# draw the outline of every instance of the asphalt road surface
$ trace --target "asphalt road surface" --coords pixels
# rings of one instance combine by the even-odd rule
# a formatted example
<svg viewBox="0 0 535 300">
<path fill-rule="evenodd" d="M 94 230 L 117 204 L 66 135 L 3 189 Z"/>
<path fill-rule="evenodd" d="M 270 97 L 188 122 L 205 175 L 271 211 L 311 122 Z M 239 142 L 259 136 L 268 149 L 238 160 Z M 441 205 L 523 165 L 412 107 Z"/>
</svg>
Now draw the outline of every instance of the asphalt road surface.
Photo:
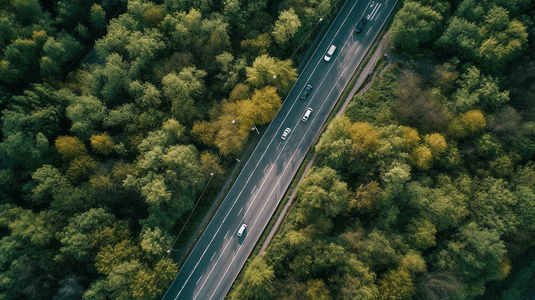
<svg viewBox="0 0 535 300">
<path fill-rule="evenodd" d="M 312 143 L 329 113 L 393 9 L 397 0 L 360 0 L 346 2 L 307 64 L 274 120 L 273 120 L 228 194 L 165 295 L 163 300 L 209 300 L 224 299 L 273 214 Z M 353 33 L 353 29 L 362 16 L 368 19 L 360 34 Z M 338 48 L 329 62 L 324 61 L 323 57 L 332 43 Z M 305 100 L 299 99 L 299 94 L 308 83 L 314 88 Z M 314 109 L 307 122 L 300 120 L 308 107 Z M 237 236 L 238 228 L 245 223 L 247 228 L 241 237 Z M 291 132 L 285 140 L 280 139 L 285 128 L 290 128 Z"/>
</svg>

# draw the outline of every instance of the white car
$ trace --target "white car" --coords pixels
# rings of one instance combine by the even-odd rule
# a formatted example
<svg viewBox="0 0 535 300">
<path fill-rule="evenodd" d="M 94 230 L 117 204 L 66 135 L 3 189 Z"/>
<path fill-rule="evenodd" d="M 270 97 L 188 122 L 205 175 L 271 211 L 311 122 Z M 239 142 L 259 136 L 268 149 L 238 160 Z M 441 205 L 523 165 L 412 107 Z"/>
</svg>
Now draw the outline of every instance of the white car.
<svg viewBox="0 0 535 300">
<path fill-rule="evenodd" d="M 237 233 L 237 236 L 242 236 L 244 232 L 247 227 L 247 225 L 246 224 L 242 224 L 240 228 Z"/>
<path fill-rule="evenodd" d="M 307 121 L 309 117 L 313 111 L 313 109 L 312 108 L 308 108 L 304 115 L 303 114 L 302 120 L 303 122 L 307 122 Z"/>
<path fill-rule="evenodd" d="M 281 137 L 282 140 L 286 140 L 286 139 L 289 135 L 291 131 L 291 129 L 290 128 L 286 128 L 283 133 Z"/>
<path fill-rule="evenodd" d="M 324 58 L 325 61 L 329 62 L 332 57 L 334 53 L 337 48 L 335 45 L 331 45 L 325 55 Z"/>
</svg>

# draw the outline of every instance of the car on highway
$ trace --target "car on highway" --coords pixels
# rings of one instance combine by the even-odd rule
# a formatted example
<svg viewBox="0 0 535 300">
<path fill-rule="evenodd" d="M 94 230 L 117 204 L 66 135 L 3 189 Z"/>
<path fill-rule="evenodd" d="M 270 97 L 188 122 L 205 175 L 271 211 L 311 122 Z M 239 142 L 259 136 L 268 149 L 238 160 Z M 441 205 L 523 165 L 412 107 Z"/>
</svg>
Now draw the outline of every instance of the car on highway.
<svg viewBox="0 0 535 300">
<path fill-rule="evenodd" d="M 246 224 L 242 224 L 240 228 L 237 233 L 237 236 L 242 236 L 244 232 L 247 227 L 247 225 Z"/>
<path fill-rule="evenodd" d="M 305 99 L 306 99 L 308 95 L 309 95 L 313 88 L 311 85 L 307 85 L 303 90 L 300 95 L 300 98 L 304 100 Z"/>
<path fill-rule="evenodd" d="M 331 45 L 329 48 L 329 49 L 325 55 L 324 58 L 325 61 L 329 62 L 332 57 L 334 53 L 337 48 L 335 45 Z"/>
<path fill-rule="evenodd" d="M 303 122 L 307 122 L 307 121 L 309 117 L 313 111 L 313 109 L 312 108 L 308 108 L 304 115 L 303 114 L 302 120 Z"/>
<path fill-rule="evenodd" d="M 364 17 L 363 16 L 356 26 L 354 30 L 354 33 L 359 34 L 362 30 L 364 26 L 367 21 L 368 20 Z"/>
<path fill-rule="evenodd" d="M 286 140 L 286 139 L 289 135 L 291 131 L 291 129 L 290 128 L 286 128 L 283 133 L 281 137 L 282 140 Z"/>
</svg>

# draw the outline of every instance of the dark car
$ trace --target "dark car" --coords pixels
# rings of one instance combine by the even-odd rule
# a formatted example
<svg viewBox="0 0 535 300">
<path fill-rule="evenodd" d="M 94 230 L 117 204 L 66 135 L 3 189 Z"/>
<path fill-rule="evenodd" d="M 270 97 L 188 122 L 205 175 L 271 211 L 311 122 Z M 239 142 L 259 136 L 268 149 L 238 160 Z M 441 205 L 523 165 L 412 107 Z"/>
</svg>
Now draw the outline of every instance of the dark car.
<svg viewBox="0 0 535 300">
<path fill-rule="evenodd" d="M 367 21 L 367 19 L 363 17 L 362 19 L 361 17 L 361 19 L 356 26 L 354 30 L 354 32 L 358 34 L 359 33 L 363 30 L 362 29 Z"/>
<path fill-rule="evenodd" d="M 313 88 L 311 85 L 307 85 L 303 90 L 301 94 L 300 93 L 300 98 L 304 100 L 305 99 L 306 99 L 308 95 L 309 95 Z"/>
</svg>

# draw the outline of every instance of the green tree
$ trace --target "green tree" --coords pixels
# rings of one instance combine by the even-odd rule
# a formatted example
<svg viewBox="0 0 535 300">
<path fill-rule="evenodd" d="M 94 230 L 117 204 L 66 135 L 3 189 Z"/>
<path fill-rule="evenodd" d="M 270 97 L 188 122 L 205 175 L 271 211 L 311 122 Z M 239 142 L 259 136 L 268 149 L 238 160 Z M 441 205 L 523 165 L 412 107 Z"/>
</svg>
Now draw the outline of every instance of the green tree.
<svg viewBox="0 0 535 300">
<path fill-rule="evenodd" d="M 102 246 L 123 240 L 127 237 L 128 231 L 125 227 L 115 223 L 115 215 L 107 213 L 101 208 L 96 209 L 94 208 L 86 212 L 75 216 L 71 218 L 68 225 L 64 227 L 62 231 L 57 233 L 57 237 L 63 246 L 59 249 L 63 253 L 71 256 L 77 260 L 87 262 L 91 261 L 96 253 Z"/>
<path fill-rule="evenodd" d="M 276 58 L 271 57 L 267 55 L 263 55 L 256 58 L 252 66 L 246 68 L 247 80 L 252 86 L 258 89 L 270 85 L 277 87 L 279 91 L 282 95 L 286 95 L 290 90 L 297 79 L 296 69 L 291 66 L 292 62 L 289 60 L 282 61 Z"/>
<path fill-rule="evenodd" d="M 202 78 L 206 76 L 206 72 L 193 68 L 185 68 L 177 74 L 175 73 L 171 73 L 165 76 L 162 80 L 164 96 L 168 98 L 171 103 L 171 110 L 176 119 L 181 123 L 185 123 L 195 116 L 196 110 L 194 106 L 196 100 L 199 100 L 202 96 L 205 89 L 204 82 Z"/>
<path fill-rule="evenodd" d="M 141 241 L 140 244 L 142 250 L 145 255 L 152 259 L 153 262 L 156 262 L 162 254 L 169 250 L 172 245 L 172 240 L 170 236 L 164 232 L 162 232 L 160 228 L 154 228 L 154 231 L 150 228 L 145 228 L 140 234 Z"/>
<path fill-rule="evenodd" d="M 306 295 L 307 295 L 309 299 L 316 300 L 331 300 L 330 291 L 328 287 L 323 280 L 319 279 L 315 279 L 313 280 L 309 280 L 307 283 L 307 288 Z"/>
<path fill-rule="evenodd" d="M 38 71 L 36 66 L 39 56 L 39 51 L 38 46 L 34 40 L 22 39 L 19 38 L 14 40 L 11 44 L 7 46 L 3 52 L 4 56 L 0 63 L 0 80 L 1 80 L 8 84 L 16 84 L 20 82 L 25 82 L 37 76 L 33 75 Z"/>
<path fill-rule="evenodd" d="M 222 81 L 221 93 L 229 93 L 238 87 L 242 87 L 244 84 L 239 83 L 243 78 L 243 73 L 246 67 L 246 63 L 245 59 L 241 58 L 236 58 L 230 53 L 225 51 L 221 54 L 215 57 L 215 61 L 218 66 L 221 72 L 215 76 L 218 79 Z M 228 98 L 232 99 L 232 95 Z"/>
<path fill-rule="evenodd" d="M 79 96 L 71 95 L 70 104 L 66 109 L 66 115 L 72 121 L 71 131 L 75 133 L 79 137 L 84 140 L 87 140 L 97 129 L 107 114 L 107 107 L 99 100 L 92 96 Z"/>
<path fill-rule="evenodd" d="M 393 247 L 396 243 L 395 237 L 394 240 L 391 236 L 387 236 L 384 232 L 378 230 L 374 230 L 366 237 L 366 247 L 365 245 L 366 253 L 365 253 L 369 258 L 369 260 L 373 269 L 379 271 L 383 271 L 386 269 L 390 269 L 400 263 L 402 259 L 402 255 Z"/>
<path fill-rule="evenodd" d="M 127 94 L 129 81 L 131 77 L 128 73 L 129 69 L 129 63 L 125 61 L 121 55 L 117 53 L 110 53 L 109 55 L 103 56 L 107 59 L 105 65 L 100 65 L 94 69 L 89 73 L 85 73 L 84 84 L 89 94 L 104 100 L 102 101 L 108 105 L 116 105 L 121 104 L 124 100 L 124 95 Z"/>
<path fill-rule="evenodd" d="M 350 127 L 351 129 L 351 124 L 348 118 L 344 116 L 333 118 L 329 124 L 326 131 L 322 134 L 320 139 L 315 148 L 316 153 L 319 155 L 319 162 L 338 171 L 342 171 L 344 166 L 349 162 L 352 144 Z"/>
<path fill-rule="evenodd" d="M 517 204 L 517 200 L 513 193 L 506 187 L 506 183 L 501 179 L 496 179 L 491 177 L 487 177 L 480 180 L 475 188 L 473 195 L 468 203 L 468 207 L 471 213 L 473 221 L 485 228 L 496 230 L 501 234 L 510 234 L 515 232 L 518 225 L 518 217 L 514 209 Z"/>
<path fill-rule="evenodd" d="M 437 12 L 430 7 L 421 5 L 419 2 L 407 2 L 400 11 L 396 13 L 392 25 L 392 29 L 389 38 L 395 48 L 396 48 L 407 53 L 417 53 L 422 45 L 434 40 L 438 36 L 443 17 Z"/>
<path fill-rule="evenodd" d="M 106 25 L 107 21 L 106 20 L 106 13 L 102 7 L 96 3 L 94 3 L 91 7 L 89 14 L 89 20 L 92 26 L 95 30 L 99 30 L 103 29 Z"/>
<path fill-rule="evenodd" d="M 26 134 L 22 132 L 21 132 L 4 137 L 0 145 L 0 156 L 7 158 L 9 165 L 13 170 L 17 170 L 21 172 L 28 171 L 32 172 L 44 163 L 50 163 L 49 158 L 49 143 L 47 137 L 41 133 L 33 134 Z"/>
<path fill-rule="evenodd" d="M 436 235 L 437 231 L 435 225 L 428 220 L 424 219 L 419 219 L 412 221 L 408 228 L 409 240 L 415 249 L 425 250 L 436 245 Z"/>
<path fill-rule="evenodd" d="M 319 217 L 324 216 L 332 218 L 339 214 L 347 208 L 347 184 L 341 181 L 339 175 L 332 169 L 328 167 L 323 167 L 309 172 L 303 181 L 297 186 L 297 196 L 299 200 L 297 207 L 297 214 L 296 221 L 304 225 L 312 223 Z"/>
<path fill-rule="evenodd" d="M 293 8 L 289 7 L 291 8 L 287 10 L 281 11 L 279 15 L 279 19 L 275 22 L 275 26 L 272 34 L 274 39 L 277 44 L 282 45 L 286 44 L 296 34 L 298 30 L 301 25 L 301 21 L 300 21 L 298 16 L 295 12 Z"/>
<path fill-rule="evenodd" d="M 38 0 L 13 0 L 13 6 L 17 12 L 17 16 L 23 25 L 28 25 L 32 23 L 38 23 L 43 16 L 43 12 L 40 4 Z"/>
<path fill-rule="evenodd" d="M 105 275 L 109 275 L 115 267 L 125 262 L 137 259 L 140 255 L 139 247 L 133 244 L 129 239 L 125 239 L 114 245 L 108 244 L 101 248 L 98 252 L 95 257 L 95 267 L 99 273 Z"/>
<path fill-rule="evenodd" d="M 161 295 L 163 291 L 167 290 L 179 271 L 175 262 L 171 258 L 166 258 L 158 261 L 153 268 L 146 268 L 139 270 L 136 274 L 131 287 L 133 298 L 142 299 L 156 295 Z"/>
<path fill-rule="evenodd" d="M 40 68 L 41 76 L 44 77 L 58 77 L 62 71 L 57 63 L 47 56 L 43 56 L 40 61 Z"/>
<path fill-rule="evenodd" d="M 440 247 L 441 250 L 437 252 L 436 259 L 436 266 L 454 271 L 459 274 L 468 281 L 465 285 L 468 289 L 470 293 L 481 293 L 484 289 L 483 283 L 496 278 L 496 271 L 500 264 L 502 258 L 506 251 L 503 241 L 500 240 L 500 236 L 497 230 L 483 228 L 474 222 L 471 222 L 459 228 L 458 233 L 451 239 L 446 241 Z"/>
<path fill-rule="evenodd" d="M 79 56 L 84 47 L 73 37 L 67 33 L 60 33 L 57 38 L 49 37 L 43 47 L 43 50 L 46 56 L 48 57 L 60 67 Z"/>
<path fill-rule="evenodd" d="M 482 107 L 488 110 L 492 111 L 502 106 L 509 101 L 509 91 L 500 91 L 499 82 L 490 76 L 485 76 L 481 74 L 480 70 L 475 67 L 470 67 L 467 72 L 461 75 L 458 82 L 460 87 L 453 96 L 454 100 L 453 104 L 455 109 L 461 112 L 465 112 Z"/>
<path fill-rule="evenodd" d="M 231 299 L 237 299 L 235 300 L 243 299 L 266 300 L 271 299 L 271 296 L 274 290 L 273 281 L 275 277 L 273 270 L 273 268 L 267 265 L 262 258 L 256 257 L 249 264 L 240 283 L 233 294 L 231 295 Z"/>
</svg>

